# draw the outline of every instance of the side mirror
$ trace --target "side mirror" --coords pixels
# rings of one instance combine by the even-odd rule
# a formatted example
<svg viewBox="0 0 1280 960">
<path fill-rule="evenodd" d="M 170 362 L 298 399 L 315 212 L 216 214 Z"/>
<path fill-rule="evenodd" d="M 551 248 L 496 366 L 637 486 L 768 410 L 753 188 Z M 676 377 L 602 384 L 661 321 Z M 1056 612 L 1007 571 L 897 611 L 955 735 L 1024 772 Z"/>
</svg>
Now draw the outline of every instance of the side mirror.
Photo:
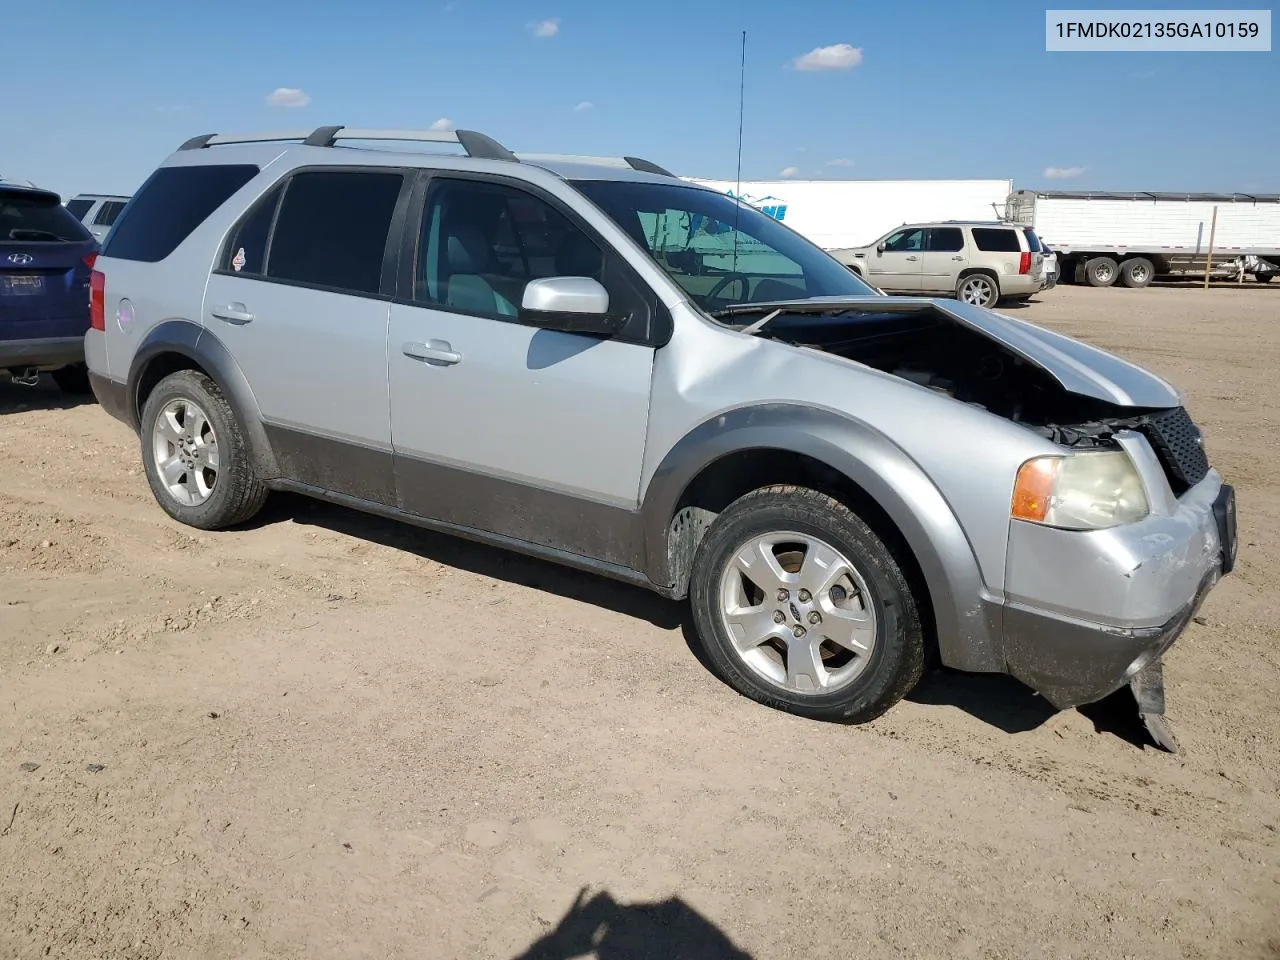
<svg viewBox="0 0 1280 960">
<path fill-rule="evenodd" d="M 882 242 L 876 246 L 876 250 L 877 256 L 883 255 L 885 251 L 885 246 Z"/>
<path fill-rule="evenodd" d="M 521 303 L 521 312 L 539 326 L 563 332 L 604 335 L 615 335 L 620 330 L 625 318 L 608 316 L 609 298 L 607 290 L 597 280 L 586 277 L 547 277 L 533 280 L 526 284 Z"/>
</svg>

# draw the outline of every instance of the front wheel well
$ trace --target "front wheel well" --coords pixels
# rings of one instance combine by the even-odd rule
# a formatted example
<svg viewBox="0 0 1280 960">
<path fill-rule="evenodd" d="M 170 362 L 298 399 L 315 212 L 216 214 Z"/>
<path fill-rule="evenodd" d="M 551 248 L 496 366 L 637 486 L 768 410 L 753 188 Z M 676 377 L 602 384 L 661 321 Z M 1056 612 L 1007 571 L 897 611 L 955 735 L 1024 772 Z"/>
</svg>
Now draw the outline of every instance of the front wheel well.
<svg viewBox="0 0 1280 960">
<path fill-rule="evenodd" d="M 936 643 L 932 602 L 921 567 L 905 537 L 887 512 L 864 490 L 843 473 L 817 459 L 789 450 L 758 448 L 733 452 L 709 464 L 688 484 L 678 502 L 667 531 L 667 559 L 674 597 L 686 596 L 694 558 L 701 540 L 720 512 L 742 496 L 763 487 L 786 485 L 808 488 L 833 497 L 854 511 L 874 532 L 894 556 L 915 596 L 931 647 Z"/>
</svg>

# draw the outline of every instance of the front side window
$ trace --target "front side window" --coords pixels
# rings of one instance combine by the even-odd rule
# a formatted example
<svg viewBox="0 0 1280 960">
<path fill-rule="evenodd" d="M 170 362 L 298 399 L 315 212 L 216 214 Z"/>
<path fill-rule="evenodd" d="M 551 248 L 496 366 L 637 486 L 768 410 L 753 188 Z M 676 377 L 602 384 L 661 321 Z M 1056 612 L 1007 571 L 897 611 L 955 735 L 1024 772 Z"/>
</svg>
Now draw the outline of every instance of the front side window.
<svg viewBox="0 0 1280 960">
<path fill-rule="evenodd" d="M 642 246 L 679 286 L 704 309 L 712 311 L 734 305 L 827 296 L 871 296 L 875 292 L 845 267 L 798 234 L 753 207 L 716 192 L 696 187 L 662 183 L 619 181 L 577 181 L 574 185 Z"/>
<path fill-rule="evenodd" d="M 403 184 L 403 175 L 398 172 L 314 171 L 295 174 L 287 183 L 270 239 L 264 274 L 271 279 L 365 294 L 379 294 L 383 267 L 394 209 Z M 243 245 L 247 253 L 252 241 L 247 237 L 229 244 L 233 259 Z M 261 234 L 263 223 L 252 218 L 243 225 Z"/>
<path fill-rule="evenodd" d="M 544 200 L 507 185 L 436 178 L 429 189 L 418 250 L 413 293 L 415 301 L 491 317 L 518 317 L 525 285 L 531 280 L 557 276 L 589 277 L 605 284 L 605 258 L 598 244 Z"/>
<path fill-rule="evenodd" d="M 885 252 L 916 252 L 924 250 L 926 230 L 919 228 L 915 228 L 896 232 L 886 239 L 883 245 Z"/>
<path fill-rule="evenodd" d="M 125 207 L 125 201 L 105 201 L 102 205 L 95 217 L 94 221 L 95 225 L 111 227 Z"/>
</svg>

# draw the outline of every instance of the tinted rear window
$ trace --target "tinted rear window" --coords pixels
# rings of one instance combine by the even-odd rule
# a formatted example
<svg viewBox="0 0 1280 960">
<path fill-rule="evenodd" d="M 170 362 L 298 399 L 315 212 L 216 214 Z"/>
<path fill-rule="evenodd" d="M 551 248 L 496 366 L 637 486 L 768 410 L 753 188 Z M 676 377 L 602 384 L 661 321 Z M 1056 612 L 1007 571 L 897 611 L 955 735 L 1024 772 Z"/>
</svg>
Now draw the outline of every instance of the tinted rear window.
<svg viewBox="0 0 1280 960">
<path fill-rule="evenodd" d="M 972 228 L 971 230 L 974 241 L 979 250 L 993 252 L 1022 252 L 1016 233 L 1013 229 L 1001 228 Z"/>
<path fill-rule="evenodd" d="M 212 213 L 260 171 L 254 164 L 209 165 L 160 168 L 152 175 L 129 204 L 109 238 L 104 253 L 105 257 L 148 262 L 156 262 L 164 259 Z"/>
<path fill-rule="evenodd" d="M 308 172 L 295 175 L 288 184 L 276 218 L 267 261 L 267 276 L 275 279 L 369 294 L 379 293 L 383 261 L 395 206 L 404 179 L 400 173 Z"/>
<path fill-rule="evenodd" d="M 25 196 L 18 194 L 0 192 L 0 241 L 47 242 L 83 241 L 92 237 L 80 222 L 65 208 L 56 196 Z"/>
<path fill-rule="evenodd" d="M 67 203 L 66 208 L 76 219 L 82 220 L 92 207 L 95 201 L 84 199 L 73 199 Z"/>
</svg>

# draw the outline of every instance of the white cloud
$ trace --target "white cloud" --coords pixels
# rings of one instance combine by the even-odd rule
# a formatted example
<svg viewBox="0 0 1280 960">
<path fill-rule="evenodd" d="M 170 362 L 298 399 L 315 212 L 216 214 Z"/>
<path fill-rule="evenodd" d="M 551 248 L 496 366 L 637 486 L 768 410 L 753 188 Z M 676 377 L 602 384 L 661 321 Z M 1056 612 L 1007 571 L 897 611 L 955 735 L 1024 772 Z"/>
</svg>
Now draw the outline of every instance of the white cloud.
<svg viewBox="0 0 1280 960">
<path fill-rule="evenodd" d="M 433 131 L 439 131 L 450 132 L 456 129 L 455 124 L 447 117 L 441 117 L 435 121 L 430 125 L 429 129 Z"/>
<path fill-rule="evenodd" d="M 825 166 L 830 167 L 837 167 L 850 168 L 855 166 L 855 161 L 849 158 L 842 157 L 832 159 L 826 162 Z"/>
<path fill-rule="evenodd" d="M 1055 166 L 1049 166 L 1044 169 L 1043 175 L 1046 179 L 1055 180 L 1061 180 L 1074 179 L 1079 177 L 1084 173 L 1086 168 L 1082 166 L 1059 167 Z"/>
<path fill-rule="evenodd" d="M 307 106 L 310 102 L 310 98 L 303 90 L 296 88 L 279 87 L 266 97 L 266 103 L 270 106 L 288 108 L 299 108 Z"/>
<path fill-rule="evenodd" d="M 530 25 L 530 30 L 535 37 L 544 38 L 552 37 L 558 34 L 560 28 L 558 18 L 549 18 L 537 22 Z"/>
<path fill-rule="evenodd" d="M 794 177 L 799 171 L 797 166 L 789 166 L 784 168 L 780 171 L 779 176 L 786 178 Z"/>
<path fill-rule="evenodd" d="M 818 47 L 796 58 L 792 65 L 797 71 L 823 71 L 848 70 L 861 64 L 863 60 L 862 49 L 854 47 L 846 43 L 842 43 L 822 47 Z"/>
<path fill-rule="evenodd" d="M 593 109 L 594 105 L 591 101 L 581 101 L 573 107 L 573 112 L 580 113 Z"/>
</svg>

